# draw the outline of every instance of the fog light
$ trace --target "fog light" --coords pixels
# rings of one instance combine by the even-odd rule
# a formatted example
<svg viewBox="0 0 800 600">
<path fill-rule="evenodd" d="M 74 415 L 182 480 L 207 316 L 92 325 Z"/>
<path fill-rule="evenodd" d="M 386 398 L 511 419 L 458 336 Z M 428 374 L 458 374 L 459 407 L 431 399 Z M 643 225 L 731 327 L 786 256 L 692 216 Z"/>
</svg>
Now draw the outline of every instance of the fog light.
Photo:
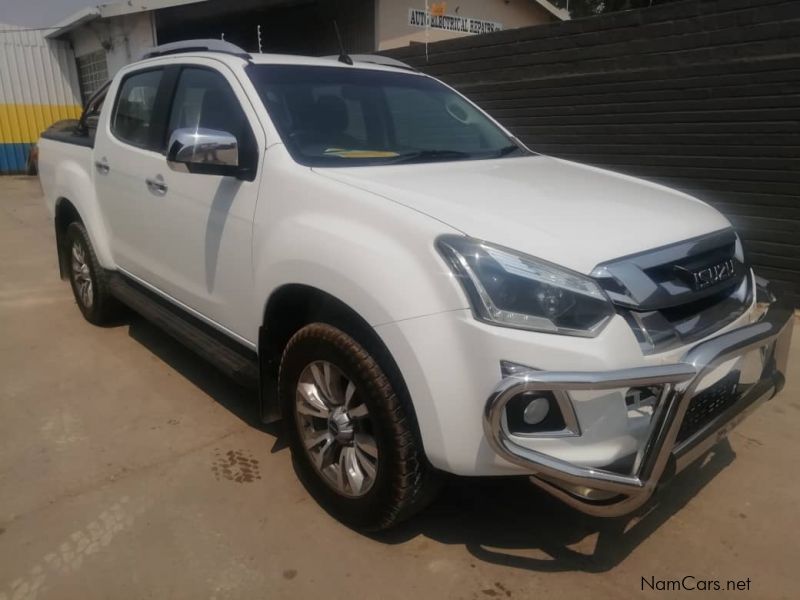
<svg viewBox="0 0 800 600">
<path fill-rule="evenodd" d="M 566 427 L 563 415 L 553 393 L 548 391 L 529 391 L 518 394 L 509 401 L 506 407 L 507 424 L 510 432 L 525 434 L 562 432 Z"/>
<path fill-rule="evenodd" d="M 540 475 L 529 479 L 535 484 L 537 483 L 536 479 L 543 479 L 553 484 L 558 487 L 563 489 L 576 496 L 593 501 L 602 501 L 610 499 L 618 495 L 618 493 L 595 489 L 584 486 L 570 484 Z"/>
<path fill-rule="evenodd" d="M 528 403 L 523 412 L 523 421 L 527 424 L 532 425 L 536 425 L 542 422 L 546 417 L 550 410 L 549 401 L 546 397 L 540 396 L 534 396 Z"/>
</svg>

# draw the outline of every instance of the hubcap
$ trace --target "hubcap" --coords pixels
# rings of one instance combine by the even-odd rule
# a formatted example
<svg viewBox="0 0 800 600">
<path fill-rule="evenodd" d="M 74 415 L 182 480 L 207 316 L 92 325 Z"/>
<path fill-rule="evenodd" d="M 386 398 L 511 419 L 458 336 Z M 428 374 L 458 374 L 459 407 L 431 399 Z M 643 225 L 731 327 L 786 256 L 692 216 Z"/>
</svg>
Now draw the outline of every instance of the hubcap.
<svg viewBox="0 0 800 600">
<path fill-rule="evenodd" d="M 325 482 L 340 494 L 350 497 L 361 497 L 370 490 L 375 480 L 378 464 L 378 450 L 368 409 L 360 397 L 355 385 L 338 367 L 327 361 L 315 361 L 306 366 L 301 373 L 297 386 L 295 408 L 297 427 L 306 452 L 315 468 Z"/>
<path fill-rule="evenodd" d="M 332 412 L 328 420 L 327 426 L 330 433 L 333 438 L 342 445 L 350 443 L 354 441 L 354 434 L 355 432 L 354 425 L 347 411 L 342 407 L 336 407 Z"/>
<path fill-rule="evenodd" d="M 89 267 L 87 263 L 84 248 L 77 239 L 72 244 L 71 259 L 72 275 L 79 299 L 85 308 L 91 308 L 93 301 L 93 287 Z"/>
</svg>

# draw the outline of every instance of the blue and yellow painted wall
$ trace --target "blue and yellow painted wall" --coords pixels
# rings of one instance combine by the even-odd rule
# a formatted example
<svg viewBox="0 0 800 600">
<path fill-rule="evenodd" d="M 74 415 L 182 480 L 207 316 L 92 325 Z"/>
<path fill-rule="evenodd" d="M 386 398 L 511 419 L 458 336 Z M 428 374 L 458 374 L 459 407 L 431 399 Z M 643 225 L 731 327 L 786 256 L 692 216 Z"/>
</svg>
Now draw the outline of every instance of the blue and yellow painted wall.
<svg viewBox="0 0 800 600">
<path fill-rule="evenodd" d="M 81 112 L 81 107 L 76 104 L 0 104 L 0 173 L 7 173 L 24 172 L 31 145 L 35 143 L 42 131 L 58 120 L 78 118 Z"/>
<path fill-rule="evenodd" d="M 74 55 L 66 42 L 47 40 L 41 31 L 27 31 L 21 28 L 0 24 L 0 174 L 25 172 L 30 146 L 37 141 L 42 131 L 58 120 L 78 118 L 81 111 L 77 72 Z"/>
</svg>

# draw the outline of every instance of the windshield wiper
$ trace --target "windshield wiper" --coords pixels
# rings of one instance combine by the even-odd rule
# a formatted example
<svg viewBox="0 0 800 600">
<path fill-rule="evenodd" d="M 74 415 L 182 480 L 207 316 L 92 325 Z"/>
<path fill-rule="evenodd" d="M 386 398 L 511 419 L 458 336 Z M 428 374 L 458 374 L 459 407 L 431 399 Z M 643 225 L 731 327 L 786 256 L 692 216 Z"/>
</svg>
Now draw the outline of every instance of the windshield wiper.
<svg viewBox="0 0 800 600">
<path fill-rule="evenodd" d="M 402 154 L 390 160 L 388 164 L 420 162 L 443 160 L 476 159 L 497 158 L 506 156 L 516 152 L 525 154 L 525 150 L 521 147 L 517 145 L 509 145 L 498 150 L 483 154 L 476 154 L 453 150 L 441 149 L 421 150 Z"/>
<path fill-rule="evenodd" d="M 510 145 L 500 149 L 493 154 L 494 157 L 503 157 L 513 153 L 513 152 L 518 151 L 521 153 L 524 153 L 524 149 L 517 145 Z"/>
<path fill-rule="evenodd" d="M 472 156 L 470 153 L 454 150 L 434 149 L 432 150 L 423 150 L 400 154 L 389 162 L 389 164 L 415 162 L 420 162 L 440 160 L 461 159 L 469 158 Z"/>
</svg>

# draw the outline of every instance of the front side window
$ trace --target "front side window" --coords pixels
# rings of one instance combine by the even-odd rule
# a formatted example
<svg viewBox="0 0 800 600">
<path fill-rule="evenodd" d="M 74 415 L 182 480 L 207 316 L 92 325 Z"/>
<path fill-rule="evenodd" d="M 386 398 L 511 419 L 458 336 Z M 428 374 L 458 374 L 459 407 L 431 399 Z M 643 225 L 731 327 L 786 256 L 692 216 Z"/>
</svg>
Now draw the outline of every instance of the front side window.
<svg viewBox="0 0 800 600">
<path fill-rule="evenodd" d="M 151 146 L 154 115 L 154 106 L 163 71 L 158 69 L 129 75 L 123 81 L 119 91 L 114 114 L 112 118 L 112 131 L 118 139 L 136 146 L 147 148 Z"/>
<path fill-rule="evenodd" d="M 200 129 L 201 128 L 227 132 L 235 136 L 241 145 L 247 125 L 247 120 L 236 96 L 223 76 L 216 72 L 206 69 L 186 67 L 182 70 L 175 93 L 168 128 L 169 132 L 182 128 Z"/>
<path fill-rule="evenodd" d="M 247 119 L 238 99 L 225 78 L 218 72 L 204 68 L 185 67 L 181 71 L 171 108 L 168 125 L 167 138 L 177 129 L 206 129 L 232 134 L 237 140 L 239 151 L 239 164 L 245 168 L 254 169 L 256 161 L 255 141 Z"/>
<path fill-rule="evenodd" d="M 250 65 L 248 72 L 280 135 L 295 160 L 308 166 L 345 166 L 480 159 L 527 154 L 526 150 L 462 97 L 434 79 L 419 75 L 369 69 L 288 65 Z"/>
</svg>

